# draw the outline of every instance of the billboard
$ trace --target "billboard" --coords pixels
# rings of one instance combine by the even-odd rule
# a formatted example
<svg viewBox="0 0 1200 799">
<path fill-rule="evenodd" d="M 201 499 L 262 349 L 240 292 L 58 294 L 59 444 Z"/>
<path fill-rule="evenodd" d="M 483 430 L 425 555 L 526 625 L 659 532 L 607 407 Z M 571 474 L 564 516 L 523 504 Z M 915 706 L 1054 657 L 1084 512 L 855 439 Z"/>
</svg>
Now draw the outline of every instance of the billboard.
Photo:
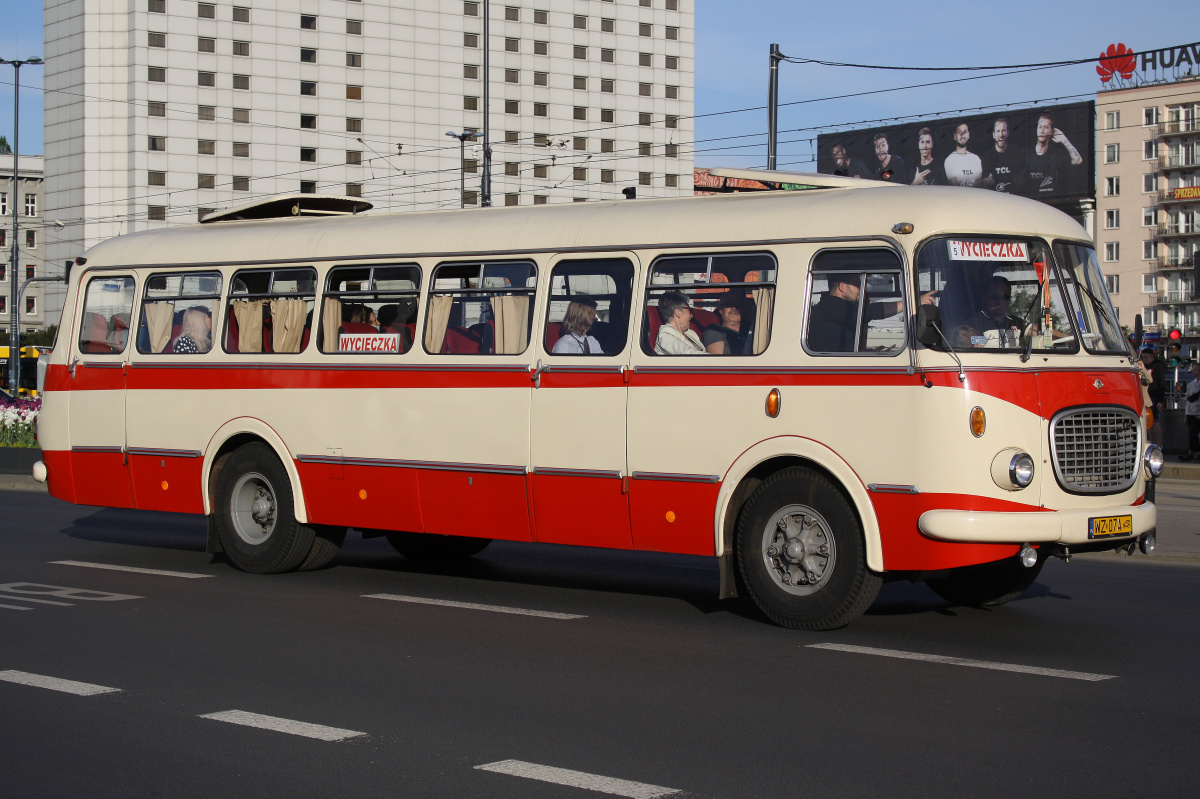
<svg viewBox="0 0 1200 799">
<path fill-rule="evenodd" d="M 852 176 L 915 185 L 957 185 L 1010 193 L 1050 201 L 1094 196 L 1094 134 L 1095 104 L 1091 101 L 1011 111 L 940 119 L 819 135 L 817 169 L 819 173 Z"/>
</svg>

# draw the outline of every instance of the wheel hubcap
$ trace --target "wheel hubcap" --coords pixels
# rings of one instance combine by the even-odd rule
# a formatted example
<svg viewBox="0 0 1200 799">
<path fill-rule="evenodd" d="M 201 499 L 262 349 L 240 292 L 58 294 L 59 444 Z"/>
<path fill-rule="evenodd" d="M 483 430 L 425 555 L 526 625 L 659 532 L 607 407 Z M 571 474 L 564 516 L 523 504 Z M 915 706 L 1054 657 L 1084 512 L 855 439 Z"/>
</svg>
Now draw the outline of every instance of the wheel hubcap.
<svg viewBox="0 0 1200 799">
<path fill-rule="evenodd" d="M 264 476 L 258 473 L 247 473 L 240 478 L 233 489 L 231 514 L 234 528 L 238 536 L 248 544 L 259 545 L 269 538 L 275 528 L 277 503 L 272 485 Z"/>
<path fill-rule="evenodd" d="M 832 574 L 836 559 L 836 544 L 828 524 L 816 511 L 806 505 L 789 505 L 779 510 L 769 521 L 763 531 L 762 547 L 764 563 L 768 572 L 778 587 L 787 593 L 799 596 L 809 595 L 821 590 Z"/>
</svg>

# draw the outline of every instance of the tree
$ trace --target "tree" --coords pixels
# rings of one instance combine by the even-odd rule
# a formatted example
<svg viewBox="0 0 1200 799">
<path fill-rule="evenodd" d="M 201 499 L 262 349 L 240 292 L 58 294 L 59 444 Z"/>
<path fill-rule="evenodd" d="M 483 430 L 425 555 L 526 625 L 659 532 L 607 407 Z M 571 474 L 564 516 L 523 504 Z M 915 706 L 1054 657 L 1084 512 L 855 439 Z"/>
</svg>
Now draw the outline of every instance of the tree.
<svg viewBox="0 0 1200 799">
<path fill-rule="evenodd" d="M 11 147 L 7 141 L 7 137 L 3 135 L 0 135 L 0 154 L 12 154 Z"/>
</svg>

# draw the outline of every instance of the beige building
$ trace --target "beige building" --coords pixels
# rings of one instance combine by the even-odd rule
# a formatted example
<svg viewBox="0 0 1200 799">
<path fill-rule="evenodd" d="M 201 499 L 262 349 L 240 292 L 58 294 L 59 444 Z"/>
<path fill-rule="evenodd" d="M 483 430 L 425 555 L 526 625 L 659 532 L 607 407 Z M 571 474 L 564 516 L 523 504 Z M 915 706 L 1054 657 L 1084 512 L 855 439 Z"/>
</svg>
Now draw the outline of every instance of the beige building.
<svg viewBox="0 0 1200 799">
<path fill-rule="evenodd" d="M 1179 328 L 1192 358 L 1200 349 L 1200 303 L 1196 295 L 1195 263 L 1200 244 L 1200 79 L 1192 77 L 1173 82 L 1114 89 L 1097 94 L 1097 207 L 1095 237 L 1099 258 L 1122 325 L 1132 328 L 1135 315 L 1140 313 L 1147 329 L 1165 335 L 1171 328 Z"/>
<path fill-rule="evenodd" d="M 13 154 L 2 154 L 0 158 L 0 321 L 7 332 L 11 319 L 12 265 L 11 261 L 13 226 L 12 211 L 15 203 L 18 214 L 18 266 L 16 278 L 18 287 L 28 278 L 62 273 L 61 262 L 55 271 L 54 262 L 47 259 L 48 232 L 56 230 L 52 222 L 48 224 L 44 213 L 43 192 L 43 158 L 39 155 L 22 155 L 19 159 L 19 186 L 13 190 Z M 20 297 L 20 328 L 22 332 L 33 332 L 41 329 L 46 325 L 43 304 L 43 283 L 32 283 Z"/>
</svg>

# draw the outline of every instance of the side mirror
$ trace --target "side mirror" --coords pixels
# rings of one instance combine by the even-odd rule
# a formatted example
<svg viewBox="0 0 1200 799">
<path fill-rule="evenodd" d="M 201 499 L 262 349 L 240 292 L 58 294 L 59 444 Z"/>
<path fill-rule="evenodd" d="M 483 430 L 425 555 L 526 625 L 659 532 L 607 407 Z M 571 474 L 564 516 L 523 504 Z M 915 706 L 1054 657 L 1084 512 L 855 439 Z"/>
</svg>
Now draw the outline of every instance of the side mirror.
<svg viewBox="0 0 1200 799">
<path fill-rule="evenodd" d="M 1144 335 L 1144 329 L 1141 314 L 1135 315 L 1132 339 L 1133 348 L 1135 352 L 1140 349 Z"/>
<path fill-rule="evenodd" d="M 940 307 L 932 304 L 923 304 L 918 306 L 916 317 L 916 329 L 915 333 L 917 341 L 927 347 L 941 349 L 942 338 L 937 329 L 941 327 Z"/>
</svg>

